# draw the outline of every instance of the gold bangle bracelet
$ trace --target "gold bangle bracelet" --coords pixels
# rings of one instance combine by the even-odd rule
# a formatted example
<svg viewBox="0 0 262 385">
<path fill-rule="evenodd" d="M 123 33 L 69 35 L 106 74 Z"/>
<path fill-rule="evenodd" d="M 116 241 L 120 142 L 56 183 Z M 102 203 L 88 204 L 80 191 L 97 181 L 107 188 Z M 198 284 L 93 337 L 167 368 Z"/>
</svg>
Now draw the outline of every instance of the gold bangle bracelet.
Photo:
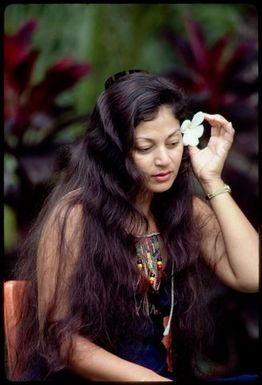
<svg viewBox="0 0 262 385">
<path fill-rule="evenodd" d="M 231 189 L 229 185 L 225 184 L 223 188 L 218 190 L 213 193 L 210 193 L 206 195 L 206 199 L 209 200 L 220 194 L 228 192 L 229 193 L 231 193 Z"/>
</svg>

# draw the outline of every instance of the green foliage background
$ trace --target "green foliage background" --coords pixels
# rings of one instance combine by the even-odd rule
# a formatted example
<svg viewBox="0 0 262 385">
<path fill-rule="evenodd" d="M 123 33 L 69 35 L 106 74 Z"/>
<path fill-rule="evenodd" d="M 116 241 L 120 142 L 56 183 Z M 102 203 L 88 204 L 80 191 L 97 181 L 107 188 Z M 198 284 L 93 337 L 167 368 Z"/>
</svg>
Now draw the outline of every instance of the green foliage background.
<svg viewBox="0 0 262 385">
<path fill-rule="evenodd" d="M 160 33 L 162 26 L 170 26 L 178 35 L 185 36 L 185 29 L 182 16 L 190 13 L 203 26 L 210 44 L 226 32 L 234 32 L 240 40 L 242 35 L 249 36 L 256 34 L 256 29 L 250 16 L 252 6 L 245 4 L 153 4 L 149 5 L 141 4 L 14 4 L 7 7 L 5 13 L 5 32 L 14 33 L 18 27 L 30 18 L 36 18 L 39 22 L 39 26 L 34 35 L 33 45 L 41 47 L 42 51 L 37 63 L 35 74 L 35 80 L 41 79 L 45 68 L 55 60 L 65 55 L 71 54 L 76 60 L 87 61 L 92 64 L 93 70 L 89 77 L 62 98 L 73 98 L 79 111 L 85 111 L 93 106 L 97 96 L 102 90 L 105 79 L 112 74 L 127 68 L 143 68 L 153 72 L 161 72 L 180 65 L 179 58 L 174 55 Z"/>
</svg>

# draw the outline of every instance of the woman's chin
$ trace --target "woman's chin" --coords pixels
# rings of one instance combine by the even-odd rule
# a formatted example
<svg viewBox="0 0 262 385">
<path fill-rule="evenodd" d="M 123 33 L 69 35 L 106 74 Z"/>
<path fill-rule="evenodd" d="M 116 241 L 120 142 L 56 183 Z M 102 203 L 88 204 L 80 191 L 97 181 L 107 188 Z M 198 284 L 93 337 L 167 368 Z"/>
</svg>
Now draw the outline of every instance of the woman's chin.
<svg viewBox="0 0 262 385">
<path fill-rule="evenodd" d="M 172 187 L 173 183 L 173 180 L 171 184 L 170 182 L 155 184 L 151 184 L 147 186 L 148 190 L 152 192 L 153 193 L 159 193 L 164 192 L 168 190 Z"/>
</svg>

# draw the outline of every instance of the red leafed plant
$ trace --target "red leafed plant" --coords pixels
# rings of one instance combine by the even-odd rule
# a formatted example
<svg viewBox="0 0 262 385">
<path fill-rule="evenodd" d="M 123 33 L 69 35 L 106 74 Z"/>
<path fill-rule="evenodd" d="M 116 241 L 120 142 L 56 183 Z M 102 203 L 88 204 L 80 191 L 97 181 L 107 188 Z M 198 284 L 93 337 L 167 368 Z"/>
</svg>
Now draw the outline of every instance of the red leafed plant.
<svg viewBox="0 0 262 385">
<path fill-rule="evenodd" d="M 252 39 L 234 42 L 234 36 L 226 34 L 208 46 L 203 27 L 190 16 L 184 18 L 187 38 L 183 38 L 169 29 L 162 32 L 162 36 L 167 40 L 173 49 L 176 57 L 182 59 L 182 65 L 178 65 L 172 70 L 163 74 L 186 91 L 192 101 L 192 113 L 199 111 L 222 114 L 232 123 L 236 131 L 234 144 L 224 172 L 225 179 L 230 180 L 235 196 L 243 209 L 247 213 L 254 224 L 258 223 L 256 203 L 258 199 L 257 182 L 257 162 L 258 148 L 257 144 L 258 116 L 258 78 L 258 62 L 257 41 Z M 250 197 L 250 201 L 245 200 L 247 191 Z M 207 139 L 206 129 L 204 135 Z"/>
<path fill-rule="evenodd" d="M 30 43 L 32 34 L 36 28 L 37 24 L 36 20 L 31 20 L 24 25 L 13 35 L 4 35 L 4 114 L 6 126 L 18 139 L 20 143 L 26 130 L 29 126 L 34 127 L 33 118 L 39 113 L 52 116 L 56 106 L 56 97 L 67 89 L 71 88 L 84 76 L 90 71 L 90 64 L 78 64 L 71 58 L 67 57 L 58 61 L 48 68 L 42 81 L 34 85 L 32 83 L 32 75 L 37 58 L 39 54 L 39 50 L 35 49 L 30 49 Z"/>
<path fill-rule="evenodd" d="M 58 104 L 57 97 L 73 88 L 79 81 L 91 71 L 91 66 L 87 63 L 77 63 L 72 57 L 65 57 L 52 64 L 46 71 L 39 83 L 32 80 L 36 63 L 41 51 L 31 46 L 31 39 L 38 25 L 36 20 L 30 20 L 18 29 L 15 34 L 4 34 L 4 112 L 5 134 L 4 140 L 5 146 L 4 182 L 5 200 L 6 204 L 14 210 L 17 217 L 19 227 L 23 228 L 34 214 L 34 210 L 39 204 L 39 195 L 42 199 L 45 194 L 46 184 L 50 179 L 56 169 L 57 161 L 57 150 L 62 144 L 57 134 L 72 124 L 83 121 L 87 118 L 88 114 L 77 115 L 72 105 Z M 67 143 L 68 139 L 63 139 L 63 143 Z"/>
<path fill-rule="evenodd" d="M 233 36 L 226 34 L 209 46 L 206 41 L 203 29 L 195 20 L 188 16 L 185 19 L 185 25 L 188 39 L 184 39 L 176 35 L 170 30 L 164 32 L 164 36 L 169 42 L 177 55 L 181 57 L 183 62 L 184 67 L 175 69 L 165 74 L 188 92 L 192 98 L 193 107 L 196 111 L 205 109 L 212 113 L 219 113 L 223 114 L 233 121 L 236 122 L 239 130 L 246 129 L 246 124 L 256 124 L 257 114 L 257 105 L 253 96 L 258 92 L 257 79 L 257 49 L 255 41 L 238 42 L 233 49 L 230 45 Z"/>
</svg>

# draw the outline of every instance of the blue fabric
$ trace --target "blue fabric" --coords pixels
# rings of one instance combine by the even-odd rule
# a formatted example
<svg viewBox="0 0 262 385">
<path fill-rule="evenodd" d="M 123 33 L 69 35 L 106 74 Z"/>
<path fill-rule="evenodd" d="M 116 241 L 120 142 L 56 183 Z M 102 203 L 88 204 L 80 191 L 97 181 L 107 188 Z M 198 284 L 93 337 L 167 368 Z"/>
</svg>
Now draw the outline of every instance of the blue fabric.
<svg viewBox="0 0 262 385">
<path fill-rule="evenodd" d="M 159 343 L 143 343 L 135 342 L 126 346 L 123 344 L 118 350 L 118 355 L 122 358 L 140 365 L 150 369 L 158 373 L 162 373 L 167 370 L 166 363 L 166 350 L 164 346 L 161 342 Z"/>
<path fill-rule="evenodd" d="M 170 285 L 168 279 L 163 279 L 160 285 L 159 291 L 158 293 L 154 292 L 148 297 L 151 304 L 153 304 L 157 314 L 152 314 L 148 320 L 146 325 L 143 327 L 140 338 L 135 334 L 128 340 L 123 339 L 117 350 L 117 355 L 122 358 L 150 369 L 161 375 L 165 375 L 167 372 L 167 366 L 166 362 L 167 358 L 167 352 L 165 347 L 162 342 L 164 329 L 163 324 L 163 317 L 169 315 L 171 302 L 170 295 Z M 137 328 L 139 328 L 139 324 Z M 136 326 L 134 326 L 135 330 Z"/>
</svg>

